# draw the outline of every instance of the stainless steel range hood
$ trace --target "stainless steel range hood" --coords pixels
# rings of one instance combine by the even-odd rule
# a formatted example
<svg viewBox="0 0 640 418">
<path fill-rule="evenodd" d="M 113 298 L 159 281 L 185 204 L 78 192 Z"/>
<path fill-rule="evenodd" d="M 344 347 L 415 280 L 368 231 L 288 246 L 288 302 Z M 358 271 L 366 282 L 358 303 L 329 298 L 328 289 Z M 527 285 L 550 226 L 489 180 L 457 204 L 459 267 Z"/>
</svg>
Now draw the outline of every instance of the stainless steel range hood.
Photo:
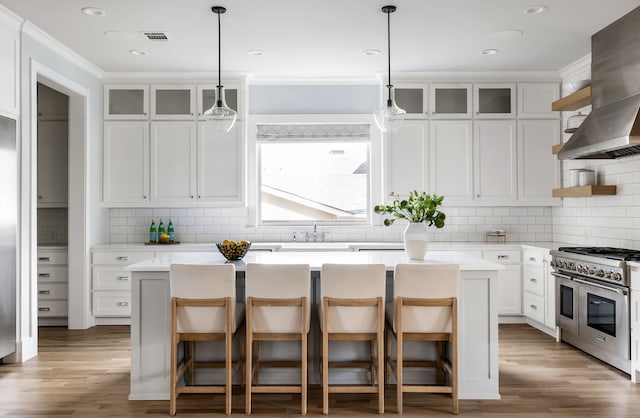
<svg viewBox="0 0 640 418">
<path fill-rule="evenodd" d="M 611 159 L 640 153 L 640 29 L 640 6 L 592 36 L 592 111 L 559 153 L 558 159 Z"/>
</svg>

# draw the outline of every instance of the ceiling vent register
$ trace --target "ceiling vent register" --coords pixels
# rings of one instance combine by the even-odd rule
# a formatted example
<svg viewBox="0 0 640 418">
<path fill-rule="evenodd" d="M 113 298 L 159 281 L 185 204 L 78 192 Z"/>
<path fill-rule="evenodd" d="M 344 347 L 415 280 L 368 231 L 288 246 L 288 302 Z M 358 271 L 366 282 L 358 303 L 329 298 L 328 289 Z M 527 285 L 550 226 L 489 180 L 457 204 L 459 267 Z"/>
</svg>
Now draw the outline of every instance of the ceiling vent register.
<svg viewBox="0 0 640 418">
<path fill-rule="evenodd" d="M 167 32 L 161 31 L 143 31 L 145 32 L 141 32 L 144 36 L 149 42 L 166 42 L 170 40 L 169 34 Z"/>
</svg>

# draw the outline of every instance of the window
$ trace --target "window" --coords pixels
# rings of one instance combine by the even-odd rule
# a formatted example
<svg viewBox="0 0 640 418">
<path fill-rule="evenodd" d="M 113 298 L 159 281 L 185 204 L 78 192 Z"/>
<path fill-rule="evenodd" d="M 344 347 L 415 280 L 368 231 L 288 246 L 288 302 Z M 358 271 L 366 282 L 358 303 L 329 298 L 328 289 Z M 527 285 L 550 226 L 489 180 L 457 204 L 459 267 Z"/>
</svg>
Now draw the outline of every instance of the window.
<svg viewBox="0 0 640 418">
<path fill-rule="evenodd" d="M 369 125 L 359 124 L 355 125 L 258 125 L 260 205 L 261 223 L 302 222 L 338 222 L 363 223 L 368 221 L 369 203 Z"/>
</svg>

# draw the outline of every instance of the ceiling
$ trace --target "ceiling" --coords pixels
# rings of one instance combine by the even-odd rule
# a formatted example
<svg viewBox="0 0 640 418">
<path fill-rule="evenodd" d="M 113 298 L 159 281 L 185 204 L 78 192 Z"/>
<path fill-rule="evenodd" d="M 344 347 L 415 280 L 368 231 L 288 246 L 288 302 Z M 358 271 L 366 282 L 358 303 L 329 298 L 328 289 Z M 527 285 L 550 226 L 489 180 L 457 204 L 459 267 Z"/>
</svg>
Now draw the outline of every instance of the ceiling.
<svg viewBox="0 0 640 418">
<path fill-rule="evenodd" d="M 369 77 L 386 72 L 386 15 L 379 10 L 386 4 L 395 4 L 399 9 L 391 15 L 392 72 L 558 70 L 590 52 L 590 38 L 592 34 L 640 5 L 640 0 L 457 0 L 265 0 L 0 0 L 0 4 L 39 27 L 98 67 L 107 72 L 215 72 L 217 68 L 217 22 L 210 6 L 221 5 L 228 9 L 222 16 L 222 71 L 274 78 L 301 77 Z M 167 31 L 170 41 L 152 43 L 140 35 L 139 31 Z M 547 12 L 528 16 L 522 10 L 536 4 L 548 5 Z M 83 14 L 81 8 L 90 6 L 104 9 L 106 16 L 94 17 Z M 133 39 L 119 40 L 104 36 L 107 31 L 128 32 Z M 505 39 L 493 33 L 518 29 L 523 35 Z M 378 49 L 382 54 L 371 57 L 362 53 L 368 49 Z M 133 49 L 144 50 L 147 56 L 135 56 L 128 52 Z M 481 50 L 498 49 L 497 55 L 480 55 Z M 264 56 L 250 56 L 249 50 L 263 50 Z"/>
</svg>

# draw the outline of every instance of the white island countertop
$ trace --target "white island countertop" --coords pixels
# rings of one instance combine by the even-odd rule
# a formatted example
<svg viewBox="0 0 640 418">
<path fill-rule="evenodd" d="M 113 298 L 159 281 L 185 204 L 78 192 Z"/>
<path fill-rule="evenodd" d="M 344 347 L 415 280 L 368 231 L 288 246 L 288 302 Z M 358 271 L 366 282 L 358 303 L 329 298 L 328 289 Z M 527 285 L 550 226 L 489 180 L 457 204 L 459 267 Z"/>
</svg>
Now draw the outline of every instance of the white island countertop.
<svg viewBox="0 0 640 418">
<path fill-rule="evenodd" d="M 493 271 L 506 269 L 503 265 L 456 252 L 450 251 L 436 251 L 428 252 L 424 261 L 409 260 L 405 253 L 397 251 L 337 252 L 326 251 L 284 252 L 269 252 L 249 251 L 242 261 L 233 261 L 237 271 L 244 271 L 247 263 L 280 264 L 309 264 L 312 271 L 319 271 L 322 265 L 327 263 L 346 264 L 384 264 L 388 270 L 393 270 L 396 264 L 401 263 L 430 264 L 459 264 L 461 271 Z M 202 264 L 220 264 L 228 262 L 219 252 L 176 252 L 162 255 L 162 256 L 127 266 L 125 269 L 129 271 L 169 271 L 171 263 Z"/>
</svg>

